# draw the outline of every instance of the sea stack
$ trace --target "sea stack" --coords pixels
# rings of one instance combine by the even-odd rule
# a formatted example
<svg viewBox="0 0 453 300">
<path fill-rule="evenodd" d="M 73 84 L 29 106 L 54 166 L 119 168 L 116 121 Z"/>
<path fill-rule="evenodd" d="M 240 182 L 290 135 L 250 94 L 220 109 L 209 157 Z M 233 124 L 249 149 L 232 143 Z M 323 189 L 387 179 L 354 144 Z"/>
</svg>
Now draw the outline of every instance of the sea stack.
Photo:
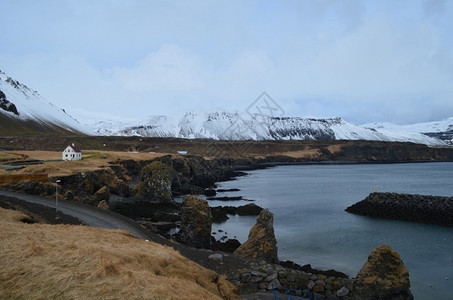
<svg viewBox="0 0 453 300">
<path fill-rule="evenodd" d="M 273 225 L 273 214 L 267 209 L 263 209 L 257 218 L 256 223 L 251 229 L 249 233 L 248 240 L 239 247 L 234 253 L 243 256 L 263 260 L 270 263 L 278 263 L 277 248 L 277 243 L 275 237 Z"/>
<path fill-rule="evenodd" d="M 177 240 L 189 246 L 199 248 L 209 248 L 211 240 L 212 218 L 209 206 L 206 200 L 200 199 L 191 195 L 189 195 L 184 198 L 182 205 L 181 227 L 177 235 Z"/>
<path fill-rule="evenodd" d="M 393 250 L 389 245 L 380 246 L 373 250 L 369 256 L 367 261 L 357 275 L 356 279 L 353 282 L 353 290 L 351 299 L 356 300 L 382 300 L 386 299 L 403 300 L 410 300 L 414 299 L 410 289 L 409 273 L 397 251 Z"/>
</svg>

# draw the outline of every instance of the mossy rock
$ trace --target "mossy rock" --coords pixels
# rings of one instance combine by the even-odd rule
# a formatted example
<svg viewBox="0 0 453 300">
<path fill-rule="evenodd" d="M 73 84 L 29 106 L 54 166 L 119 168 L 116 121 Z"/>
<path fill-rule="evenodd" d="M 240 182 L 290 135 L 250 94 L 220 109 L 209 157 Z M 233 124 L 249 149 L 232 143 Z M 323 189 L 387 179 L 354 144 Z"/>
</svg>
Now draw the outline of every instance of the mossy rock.
<svg viewBox="0 0 453 300">
<path fill-rule="evenodd" d="M 153 161 L 142 169 L 141 175 L 141 179 L 140 183 L 136 186 L 135 193 L 136 197 L 142 200 L 151 201 L 168 201 L 172 199 L 171 185 L 172 179 L 173 170 L 165 164 L 159 161 Z"/>
<path fill-rule="evenodd" d="M 192 247 L 201 248 L 209 248 L 211 240 L 212 218 L 209 206 L 206 200 L 200 199 L 191 195 L 187 195 L 184 199 L 182 206 L 181 228 L 177 235 L 177 240 Z"/>
</svg>

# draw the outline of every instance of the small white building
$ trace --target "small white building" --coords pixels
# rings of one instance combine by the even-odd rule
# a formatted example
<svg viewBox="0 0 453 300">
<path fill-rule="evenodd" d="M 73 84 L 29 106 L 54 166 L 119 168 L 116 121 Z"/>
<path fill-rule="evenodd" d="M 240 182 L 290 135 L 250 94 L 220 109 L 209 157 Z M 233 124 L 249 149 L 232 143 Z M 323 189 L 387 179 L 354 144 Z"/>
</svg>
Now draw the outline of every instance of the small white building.
<svg viewBox="0 0 453 300">
<path fill-rule="evenodd" d="M 62 159 L 63 161 L 76 160 L 81 160 L 82 158 L 82 153 L 73 143 L 67 147 L 62 153 Z"/>
</svg>

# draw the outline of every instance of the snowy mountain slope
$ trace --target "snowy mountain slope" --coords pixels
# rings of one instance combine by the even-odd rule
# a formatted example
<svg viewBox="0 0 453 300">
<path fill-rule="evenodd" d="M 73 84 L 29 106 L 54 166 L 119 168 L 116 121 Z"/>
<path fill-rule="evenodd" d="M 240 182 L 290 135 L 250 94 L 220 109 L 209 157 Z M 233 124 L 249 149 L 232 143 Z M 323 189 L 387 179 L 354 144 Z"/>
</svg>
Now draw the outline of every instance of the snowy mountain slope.
<svg viewBox="0 0 453 300">
<path fill-rule="evenodd" d="M 3 131 L 12 129 L 12 124 L 9 128 L 5 123 L 9 121 L 14 124 L 15 128 L 22 126 L 27 129 L 27 133 L 31 130 L 30 126 L 37 130 L 51 130 L 66 131 L 76 133 L 94 134 L 89 128 L 79 123 L 65 112 L 46 100 L 35 91 L 32 90 L 25 85 L 9 77 L 4 72 L 0 71 L 0 103 L 0 115 L 2 119 Z"/>
<path fill-rule="evenodd" d="M 222 112 L 203 112 L 198 111 L 178 114 L 171 116 L 154 116 L 145 121 L 129 123 L 100 122 L 91 127 L 99 134 L 108 135 L 160 137 L 195 138 L 208 138 L 221 140 L 344 140 L 404 141 L 433 145 L 445 145 L 443 141 L 415 132 L 410 134 L 393 132 L 386 132 L 354 125 L 339 118 L 264 117 L 260 116 L 253 117 L 247 114 Z"/>
<path fill-rule="evenodd" d="M 4 73 L 0 71 L 0 134 L 6 135 L 25 134 L 56 134 L 79 133 L 103 135 L 192 138 L 206 138 L 222 140 L 362 140 L 411 142 L 432 145 L 441 145 L 450 144 L 453 137 L 453 118 L 446 119 L 441 121 L 402 126 L 386 123 L 375 123 L 357 126 L 338 118 L 268 117 L 235 112 L 231 113 L 218 111 L 210 112 L 201 111 L 181 113 L 170 116 L 153 116 L 146 120 L 125 121 L 121 122 L 104 120 L 88 126 L 82 125 L 62 110 L 47 101 L 36 92 L 9 77 Z"/>
<path fill-rule="evenodd" d="M 410 139 L 417 139 L 424 136 L 429 136 L 429 137 L 438 139 L 443 141 L 447 144 L 453 144 L 453 118 L 448 118 L 440 121 L 427 122 L 408 125 L 400 125 L 389 123 L 380 122 L 370 123 L 362 125 L 362 127 L 371 128 L 384 134 L 402 140 L 413 141 Z"/>
</svg>

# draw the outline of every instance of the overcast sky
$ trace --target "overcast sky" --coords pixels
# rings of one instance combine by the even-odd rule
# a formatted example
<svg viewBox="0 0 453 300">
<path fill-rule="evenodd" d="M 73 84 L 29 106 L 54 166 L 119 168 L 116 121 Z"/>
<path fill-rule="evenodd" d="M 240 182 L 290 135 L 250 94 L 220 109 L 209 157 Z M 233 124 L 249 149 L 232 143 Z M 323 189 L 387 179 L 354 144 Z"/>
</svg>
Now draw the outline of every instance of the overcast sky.
<svg viewBox="0 0 453 300">
<path fill-rule="evenodd" d="M 453 1 L 439 0 L 374 0 L 266 1 L 228 0 L 222 1 L 70 0 L 0 0 L 0 70 L 37 91 L 49 101 L 64 109 L 79 120 L 115 118 L 145 118 L 150 115 L 165 114 L 188 110 L 215 109 L 244 111 L 264 90 L 280 105 L 288 116 L 342 117 L 355 124 L 383 121 L 405 124 L 453 117 Z"/>
</svg>

